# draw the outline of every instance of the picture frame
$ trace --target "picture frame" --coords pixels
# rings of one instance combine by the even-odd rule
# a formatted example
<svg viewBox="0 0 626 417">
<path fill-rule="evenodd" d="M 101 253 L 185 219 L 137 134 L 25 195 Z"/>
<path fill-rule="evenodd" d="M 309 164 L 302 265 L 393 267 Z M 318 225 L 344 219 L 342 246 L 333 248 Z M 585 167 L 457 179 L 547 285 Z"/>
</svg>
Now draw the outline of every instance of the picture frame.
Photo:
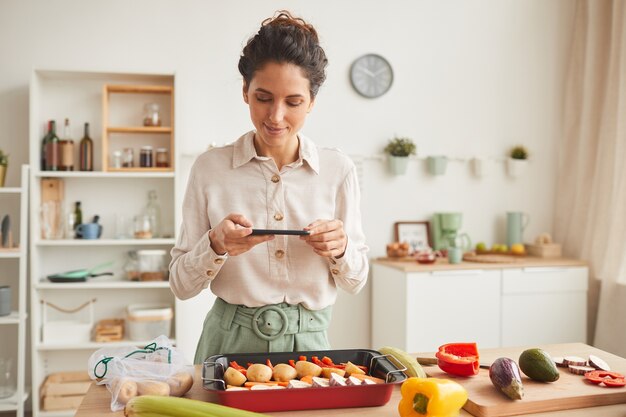
<svg viewBox="0 0 626 417">
<path fill-rule="evenodd" d="M 433 247 L 429 221 L 400 221 L 394 223 L 395 233 L 395 242 L 405 242 L 409 243 L 409 254 L 413 254 L 417 251 L 425 249 L 428 247 L 432 248 Z"/>
</svg>

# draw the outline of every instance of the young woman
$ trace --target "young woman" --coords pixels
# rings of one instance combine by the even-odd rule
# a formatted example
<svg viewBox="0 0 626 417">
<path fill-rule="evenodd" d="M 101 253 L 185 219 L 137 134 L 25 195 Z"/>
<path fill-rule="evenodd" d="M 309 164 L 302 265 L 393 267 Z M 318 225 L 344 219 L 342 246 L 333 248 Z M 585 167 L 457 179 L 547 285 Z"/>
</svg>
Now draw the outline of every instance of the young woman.
<svg viewBox="0 0 626 417">
<path fill-rule="evenodd" d="M 316 95 L 325 78 L 326 57 L 313 26 L 283 10 L 263 22 L 259 31 L 244 47 L 239 63 L 239 70 L 243 77 L 243 100 L 248 105 L 255 130 L 245 134 L 232 144 L 210 150 L 201 155 L 193 165 L 183 205 L 183 222 L 177 244 L 172 250 L 170 286 L 179 299 L 191 298 L 208 287 L 218 298 L 206 317 L 194 361 L 200 363 L 212 354 L 225 353 L 319 350 L 330 349 L 327 332 L 338 287 L 354 295 L 365 285 L 368 272 L 367 250 L 361 224 L 359 187 L 354 163 L 338 150 L 319 148 L 309 139 L 299 133 L 309 112 L 313 109 Z M 296 229 L 308 231 L 307 236 L 271 235 L 251 235 L 253 229 Z"/>
</svg>

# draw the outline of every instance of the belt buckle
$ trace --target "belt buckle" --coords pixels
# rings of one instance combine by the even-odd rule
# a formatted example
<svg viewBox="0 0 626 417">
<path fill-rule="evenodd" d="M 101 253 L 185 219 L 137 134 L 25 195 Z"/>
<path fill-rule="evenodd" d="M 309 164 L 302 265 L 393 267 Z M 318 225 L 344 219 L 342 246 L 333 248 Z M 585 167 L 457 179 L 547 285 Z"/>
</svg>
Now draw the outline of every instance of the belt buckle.
<svg viewBox="0 0 626 417">
<path fill-rule="evenodd" d="M 256 335 L 262 339 L 267 341 L 271 341 L 276 339 L 282 336 L 286 333 L 288 326 L 288 319 L 286 313 L 281 309 L 273 305 L 270 305 L 259 308 L 254 314 L 252 320 L 252 328 Z M 262 314 L 267 311 L 275 311 L 279 315 L 282 320 L 282 326 L 278 334 L 274 335 L 268 335 L 262 332 L 259 327 L 258 320 Z"/>
</svg>

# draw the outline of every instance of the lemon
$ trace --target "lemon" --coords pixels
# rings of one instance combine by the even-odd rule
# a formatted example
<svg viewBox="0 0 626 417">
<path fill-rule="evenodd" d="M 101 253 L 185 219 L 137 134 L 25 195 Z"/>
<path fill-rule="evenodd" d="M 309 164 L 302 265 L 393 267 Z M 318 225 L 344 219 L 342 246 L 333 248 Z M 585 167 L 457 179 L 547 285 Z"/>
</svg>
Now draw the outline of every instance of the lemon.
<svg viewBox="0 0 626 417">
<path fill-rule="evenodd" d="M 519 243 L 516 243 L 511 245 L 511 252 L 514 254 L 521 255 L 525 253 L 525 248 L 523 244 Z"/>
</svg>

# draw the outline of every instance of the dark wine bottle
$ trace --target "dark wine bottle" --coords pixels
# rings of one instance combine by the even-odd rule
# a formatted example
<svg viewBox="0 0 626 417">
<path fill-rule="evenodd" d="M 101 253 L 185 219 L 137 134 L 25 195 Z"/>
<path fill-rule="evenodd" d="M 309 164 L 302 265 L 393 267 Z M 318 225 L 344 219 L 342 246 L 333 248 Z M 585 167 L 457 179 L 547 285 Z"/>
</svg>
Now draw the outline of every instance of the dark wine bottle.
<svg viewBox="0 0 626 417">
<path fill-rule="evenodd" d="M 50 122 L 50 135 L 46 143 L 46 160 L 45 171 L 59 171 L 60 155 L 60 140 L 56 133 L 56 123 L 54 120 Z"/>
<path fill-rule="evenodd" d="M 40 169 L 43 171 L 47 170 L 46 169 L 47 161 L 46 156 L 47 146 L 49 139 L 51 135 L 51 127 L 52 121 L 48 121 L 47 126 L 47 132 L 43 138 L 42 140 L 41 151 L 41 162 Z"/>
<path fill-rule="evenodd" d="M 84 137 L 81 139 L 79 147 L 79 165 L 81 171 L 93 171 L 93 140 L 89 136 L 89 123 L 84 123 Z"/>
</svg>

